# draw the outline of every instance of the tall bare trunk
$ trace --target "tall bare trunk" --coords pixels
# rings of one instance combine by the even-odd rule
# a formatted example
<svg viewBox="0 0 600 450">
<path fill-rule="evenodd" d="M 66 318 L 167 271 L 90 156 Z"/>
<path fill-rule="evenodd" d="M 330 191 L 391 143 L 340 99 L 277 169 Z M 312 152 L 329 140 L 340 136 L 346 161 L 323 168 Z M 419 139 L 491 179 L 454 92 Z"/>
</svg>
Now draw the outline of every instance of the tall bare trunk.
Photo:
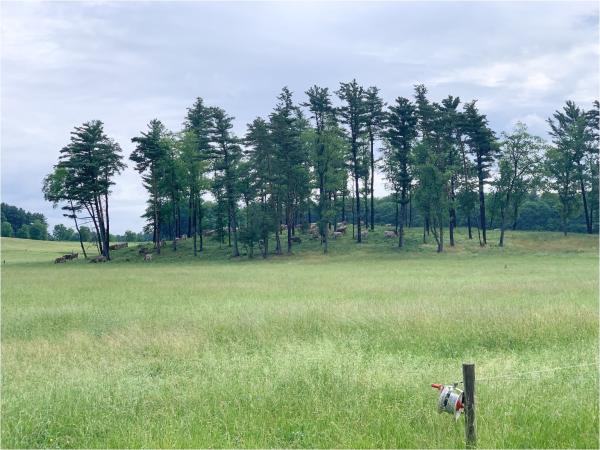
<svg viewBox="0 0 600 450">
<path fill-rule="evenodd" d="M 370 140 L 370 162 L 371 170 L 370 187 L 371 193 L 370 191 L 371 197 L 370 199 L 371 203 L 371 231 L 375 230 L 374 229 L 375 208 L 374 207 L 374 149 L 374 138 L 371 133 Z"/>
</svg>

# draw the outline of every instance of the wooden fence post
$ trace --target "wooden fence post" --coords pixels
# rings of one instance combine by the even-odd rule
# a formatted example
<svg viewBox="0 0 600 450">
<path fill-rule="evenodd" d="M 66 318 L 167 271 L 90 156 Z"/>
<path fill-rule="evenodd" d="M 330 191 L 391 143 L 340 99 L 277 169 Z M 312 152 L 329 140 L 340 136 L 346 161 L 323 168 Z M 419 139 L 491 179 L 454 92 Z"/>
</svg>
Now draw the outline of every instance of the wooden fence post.
<svg viewBox="0 0 600 450">
<path fill-rule="evenodd" d="M 465 431 L 466 449 L 475 449 L 477 444 L 476 431 L 475 399 L 475 364 L 467 364 L 463 363 L 464 402 L 465 422 Z"/>
</svg>

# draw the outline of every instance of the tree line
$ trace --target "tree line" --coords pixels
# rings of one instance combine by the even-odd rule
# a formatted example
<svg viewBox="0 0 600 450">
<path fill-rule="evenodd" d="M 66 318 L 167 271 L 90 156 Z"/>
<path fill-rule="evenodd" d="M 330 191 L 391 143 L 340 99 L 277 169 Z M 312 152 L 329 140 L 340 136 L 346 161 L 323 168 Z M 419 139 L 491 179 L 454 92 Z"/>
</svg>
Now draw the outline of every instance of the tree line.
<svg viewBox="0 0 600 450">
<path fill-rule="evenodd" d="M 378 168 L 383 172 L 395 206 L 393 222 L 399 248 L 405 245 L 405 228 L 413 214 L 420 216 L 424 242 L 432 235 L 439 252 L 455 244 L 455 229 L 459 223 L 467 226 L 469 239 L 477 238 L 481 246 L 486 246 L 490 210 L 495 216 L 503 246 L 506 228 L 516 223 L 524 203 L 541 192 L 558 198 L 560 227 L 566 235 L 570 220 L 582 211 L 588 234 L 598 228 L 598 101 L 588 111 L 569 101 L 548 119 L 551 143 L 531 134 L 524 123 L 517 123 L 512 131 L 496 135 L 475 100 L 465 103 L 451 95 L 438 102 L 430 100 L 426 86 L 417 85 L 411 98 L 399 97 L 387 106 L 376 87 L 365 88 L 353 79 L 332 92 L 326 87 L 314 86 L 305 92 L 305 101 L 298 103 L 284 86 L 270 115 L 253 119 L 242 138 L 233 134 L 233 117 L 220 107 L 206 104 L 200 97 L 188 109 L 181 131 L 169 130 L 156 118 L 132 140 L 136 147 L 129 157 L 147 192 L 146 230 L 160 253 L 164 238 L 172 240 L 173 250 L 177 250 L 178 238 L 184 235 L 192 239 L 194 256 L 203 251 L 205 237 L 210 234 L 231 247 L 231 256 L 239 256 L 243 244 L 251 257 L 257 248 L 263 256 L 293 252 L 299 228 L 319 239 L 326 254 L 330 233 L 351 226 L 353 239 L 359 244 L 375 226 L 377 202 L 374 196 L 374 173 Z M 62 207 L 79 234 L 81 221 L 92 224 L 100 253 L 108 258 L 110 234 L 109 195 L 115 177 L 126 167 L 119 144 L 105 134 L 102 122 L 95 120 L 75 128 L 52 172 L 43 181 L 44 198 Z"/>
</svg>

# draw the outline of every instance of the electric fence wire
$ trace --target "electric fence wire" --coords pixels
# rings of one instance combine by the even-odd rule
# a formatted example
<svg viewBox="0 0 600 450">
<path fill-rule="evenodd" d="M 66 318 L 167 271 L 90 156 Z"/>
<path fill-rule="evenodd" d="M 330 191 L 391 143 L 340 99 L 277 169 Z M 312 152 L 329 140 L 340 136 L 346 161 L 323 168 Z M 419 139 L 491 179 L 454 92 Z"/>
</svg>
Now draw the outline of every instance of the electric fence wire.
<svg viewBox="0 0 600 450">
<path fill-rule="evenodd" d="M 526 372 L 517 372 L 509 374 L 492 377 L 482 378 L 476 378 L 476 382 L 483 382 L 499 380 L 503 380 L 520 379 L 524 376 L 542 373 L 552 372 L 557 371 L 578 368 L 586 367 L 595 366 L 599 367 L 599 362 L 592 363 L 586 363 L 575 365 L 557 367 Z M 454 382 L 456 385 L 463 384 L 463 381 Z"/>
</svg>

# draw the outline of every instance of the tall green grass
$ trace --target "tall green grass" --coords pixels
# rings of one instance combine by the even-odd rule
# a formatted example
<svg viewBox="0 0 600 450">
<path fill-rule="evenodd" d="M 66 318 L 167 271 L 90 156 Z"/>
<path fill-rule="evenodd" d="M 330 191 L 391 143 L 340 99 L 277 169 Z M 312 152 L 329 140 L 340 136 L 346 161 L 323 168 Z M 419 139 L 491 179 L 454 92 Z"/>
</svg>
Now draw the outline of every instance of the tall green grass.
<svg viewBox="0 0 600 450">
<path fill-rule="evenodd" d="M 411 230 L 408 250 L 398 250 L 378 232 L 360 247 L 346 237 L 332 243 L 330 255 L 321 255 L 317 243 L 305 240 L 290 257 L 229 260 L 227 250 L 210 241 L 205 255 L 192 259 L 189 239 L 176 253 L 167 248 L 150 263 L 142 262 L 135 248 L 114 252 L 114 262 L 99 265 L 82 262 L 52 265 L 53 256 L 71 250 L 64 244 L 2 239 L 2 331 L 1 447 L 408 447 L 431 448 L 464 446 L 463 424 L 436 412 L 437 393 L 428 384 L 460 380 L 462 361 L 475 361 L 478 379 L 498 378 L 476 384 L 479 447 L 598 448 L 598 366 L 584 366 L 566 370 L 531 372 L 598 361 L 598 247 L 596 237 L 576 235 L 565 238 L 552 233 L 509 233 L 506 248 L 480 247 L 460 233 L 458 247 L 438 256 L 431 245 L 420 245 L 419 230 Z"/>
</svg>

